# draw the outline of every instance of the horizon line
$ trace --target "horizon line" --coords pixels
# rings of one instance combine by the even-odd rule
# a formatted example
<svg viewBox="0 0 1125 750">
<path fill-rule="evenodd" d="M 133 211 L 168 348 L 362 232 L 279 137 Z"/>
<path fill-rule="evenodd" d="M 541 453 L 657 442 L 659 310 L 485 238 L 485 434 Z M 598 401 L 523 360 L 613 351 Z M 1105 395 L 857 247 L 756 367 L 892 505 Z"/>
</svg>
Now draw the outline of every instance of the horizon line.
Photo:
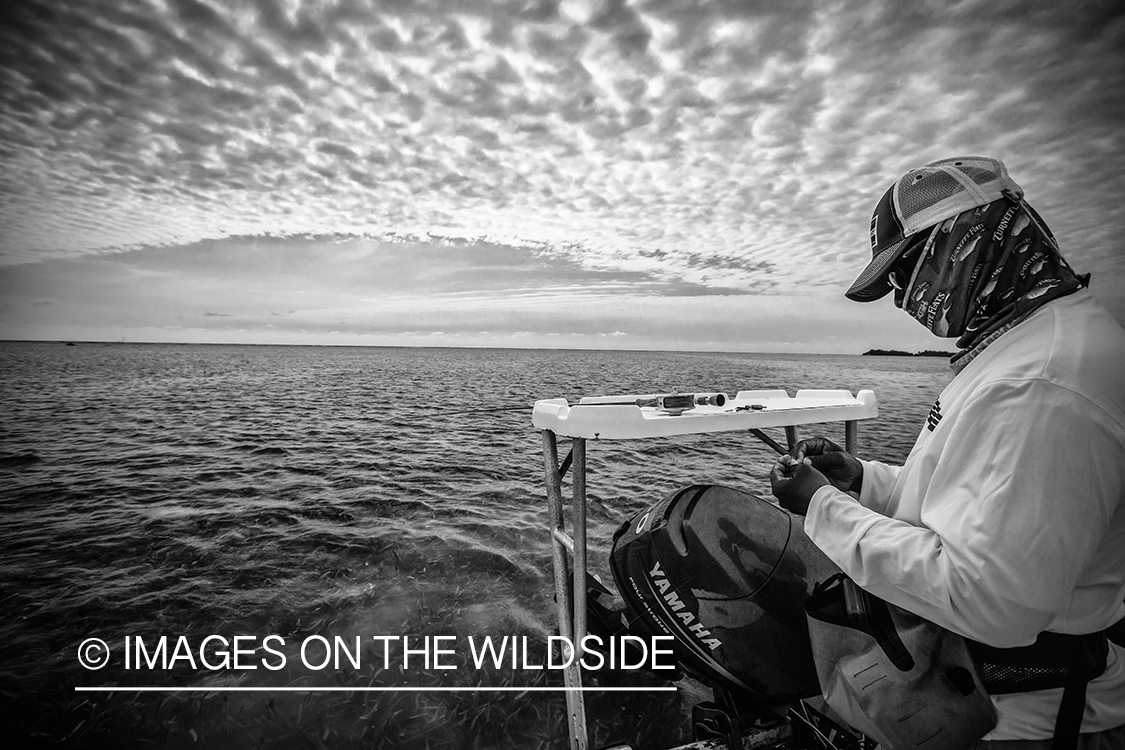
<svg viewBox="0 0 1125 750">
<path fill-rule="evenodd" d="M 897 356 L 918 356 L 924 353 L 947 356 L 953 356 L 956 352 L 932 349 L 909 351 L 892 347 L 871 347 L 865 352 L 855 353 L 742 349 L 634 349 L 579 347 L 510 346 L 475 344 L 392 344 L 277 342 L 185 342 L 181 341 L 78 339 L 0 339 L 0 344 L 15 343 L 59 344 L 66 346 L 77 346 L 81 344 L 110 345 L 223 346 L 358 348 L 433 349 L 463 349 L 539 351 L 616 352 L 699 354 L 747 354 L 825 356 L 865 356 L 870 352 L 892 352 Z"/>
</svg>

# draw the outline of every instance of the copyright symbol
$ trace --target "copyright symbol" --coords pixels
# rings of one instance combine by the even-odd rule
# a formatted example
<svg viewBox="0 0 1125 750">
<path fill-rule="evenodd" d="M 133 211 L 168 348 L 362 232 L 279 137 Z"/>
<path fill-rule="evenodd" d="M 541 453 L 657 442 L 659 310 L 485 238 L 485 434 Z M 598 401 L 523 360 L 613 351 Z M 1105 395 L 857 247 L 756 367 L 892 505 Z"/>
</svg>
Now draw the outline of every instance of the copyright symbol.
<svg viewBox="0 0 1125 750">
<path fill-rule="evenodd" d="M 78 659 L 80 664 L 88 670 L 97 670 L 102 668 L 108 663 L 110 655 L 108 645 L 102 640 L 98 638 L 88 638 L 80 644 L 78 651 Z"/>
</svg>

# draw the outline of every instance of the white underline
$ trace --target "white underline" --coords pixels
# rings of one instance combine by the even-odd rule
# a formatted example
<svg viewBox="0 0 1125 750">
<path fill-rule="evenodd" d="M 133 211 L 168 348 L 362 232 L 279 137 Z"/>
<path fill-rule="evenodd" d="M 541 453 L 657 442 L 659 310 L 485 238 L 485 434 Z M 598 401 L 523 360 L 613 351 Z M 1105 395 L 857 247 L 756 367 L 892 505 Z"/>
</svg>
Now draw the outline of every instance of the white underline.
<svg viewBox="0 0 1125 750">
<path fill-rule="evenodd" d="M 410 692 L 611 692 L 661 692 L 678 690 L 675 686 L 657 687 L 514 687 L 409 687 L 402 686 L 382 687 L 201 687 L 173 688 L 138 686 L 104 686 L 102 687 L 75 687 L 75 692 L 162 692 L 166 693 L 187 692 L 197 693 L 204 692 Z"/>
</svg>

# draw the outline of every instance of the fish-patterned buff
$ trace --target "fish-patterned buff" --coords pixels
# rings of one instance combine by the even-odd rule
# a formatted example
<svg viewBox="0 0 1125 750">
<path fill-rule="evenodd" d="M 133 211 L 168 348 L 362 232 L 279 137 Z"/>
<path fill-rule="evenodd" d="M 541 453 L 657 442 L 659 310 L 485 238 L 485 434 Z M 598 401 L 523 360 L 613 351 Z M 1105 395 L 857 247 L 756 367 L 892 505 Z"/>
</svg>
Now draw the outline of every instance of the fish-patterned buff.
<svg viewBox="0 0 1125 750">
<path fill-rule="evenodd" d="M 1028 203 L 1004 198 L 964 212 L 932 228 L 909 282 L 896 303 L 932 332 L 942 338 L 956 338 L 959 351 L 950 362 L 959 370 L 990 342 L 1050 300 L 1073 292 L 1088 283 L 1088 276 L 1079 278 L 1060 254 L 1053 235 Z"/>
</svg>

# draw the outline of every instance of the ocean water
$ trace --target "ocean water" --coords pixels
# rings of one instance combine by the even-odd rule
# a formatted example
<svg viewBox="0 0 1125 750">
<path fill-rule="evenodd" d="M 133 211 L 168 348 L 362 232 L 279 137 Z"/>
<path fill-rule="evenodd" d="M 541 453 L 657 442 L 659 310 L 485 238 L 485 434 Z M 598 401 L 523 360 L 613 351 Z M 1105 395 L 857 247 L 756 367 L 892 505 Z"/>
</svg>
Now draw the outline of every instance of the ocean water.
<svg viewBox="0 0 1125 750">
<path fill-rule="evenodd" d="M 344 747 L 566 747 L 565 703 L 558 692 L 421 692 L 75 693 L 75 686 L 136 685 L 167 687 L 561 686 L 558 672 L 498 666 L 446 669 L 402 666 L 389 643 L 369 636 L 519 636 L 542 645 L 555 626 L 540 434 L 530 425 L 530 406 L 537 398 L 685 390 L 734 392 L 752 388 L 871 388 L 880 400 L 880 418 L 860 424 L 860 455 L 892 462 L 903 461 L 931 404 L 951 375 L 945 360 L 932 358 L 593 351 L 4 343 L 0 345 L 0 696 L 5 733 L 48 747 Z M 611 533 L 622 521 L 685 483 L 719 482 L 767 496 L 771 451 L 746 434 L 624 442 L 592 441 L 588 445 L 591 565 L 604 574 Z M 666 748 L 686 739 L 690 689 L 677 693 L 611 693 L 588 700 L 595 743 L 630 742 Z M 362 642 L 362 661 L 312 670 L 299 660 L 298 646 L 311 636 Z M 161 635 L 196 650 L 165 668 L 125 669 L 125 638 L 141 639 L 152 653 Z M 197 648 L 207 636 L 246 637 L 250 654 L 238 670 L 205 668 Z M 108 666 L 92 672 L 78 662 L 79 645 L 92 636 L 105 640 L 112 654 Z M 825 434 L 843 443 L 842 425 L 801 428 L 801 435 Z M 211 665 L 221 660 L 223 641 L 211 641 Z M 274 658 L 262 648 L 266 635 L 276 635 Z M 619 684 L 643 684 L 644 676 L 630 673 Z"/>
</svg>

